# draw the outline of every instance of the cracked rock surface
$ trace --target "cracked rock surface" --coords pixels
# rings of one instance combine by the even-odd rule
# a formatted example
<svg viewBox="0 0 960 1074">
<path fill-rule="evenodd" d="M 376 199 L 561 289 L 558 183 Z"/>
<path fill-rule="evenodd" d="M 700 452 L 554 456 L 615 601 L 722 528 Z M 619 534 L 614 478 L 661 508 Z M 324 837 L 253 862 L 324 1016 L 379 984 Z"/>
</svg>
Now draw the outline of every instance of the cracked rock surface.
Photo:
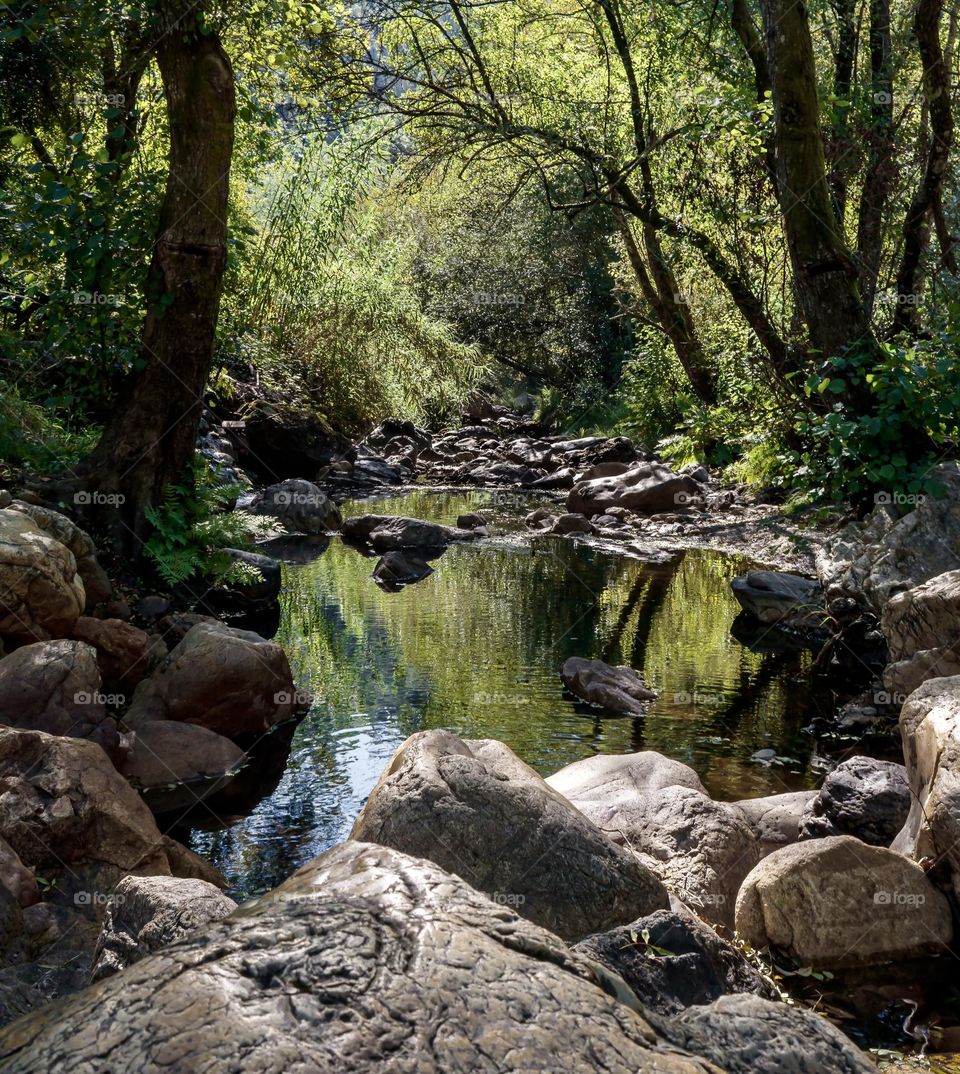
<svg viewBox="0 0 960 1074">
<path fill-rule="evenodd" d="M 7 1074 L 62 1070 L 77 1074 L 304 1074 L 388 1071 L 392 1074 L 534 1072 L 576 1074 L 716 1074 L 721 1069 L 657 1038 L 621 979 L 569 950 L 556 936 L 517 917 L 435 866 L 382 847 L 347 842 L 313 861 L 271 894 L 76 995 L 22 1018 L 0 1031 L 0 1068 Z"/>
</svg>

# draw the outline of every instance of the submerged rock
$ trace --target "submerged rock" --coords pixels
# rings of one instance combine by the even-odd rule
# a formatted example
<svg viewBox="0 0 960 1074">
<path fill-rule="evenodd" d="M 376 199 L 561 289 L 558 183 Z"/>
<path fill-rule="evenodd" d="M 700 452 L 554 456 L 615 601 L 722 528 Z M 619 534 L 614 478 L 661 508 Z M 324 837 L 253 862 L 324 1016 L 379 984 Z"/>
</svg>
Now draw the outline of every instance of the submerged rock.
<svg viewBox="0 0 960 1074">
<path fill-rule="evenodd" d="M 224 789 L 245 758 L 244 752 L 230 740 L 202 726 L 180 721 L 153 720 L 143 722 L 133 734 L 132 746 L 120 769 L 140 792 L 152 810 L 157 813 L 186 809 L 203 799 Z"/>
<path fill-rule="evenodd" d="M 746 575 L 733 579 L 731 583 L 733 594 L 743 609 L 762 623 L 800 623 L 810 626 L 819 626 L 825 614 L 821 590 L 817 581 L 792 574 L 773 571 L 749 571 Z"/>
<path fill-rule="evenodd" d="M 593 660 L 577 657 L 570 657 L 564 663 L 559 676 L 568 690 L 587 702 L 620 714 L 643 714 L 646 710 L 646 703 L 659 695 L 647 686 L 638 672 L 626 666 L 611 666 L 599 660 Z"/>
<path fill-rule="evenodd" d="M 342 526 L 342 534 L 346 539 L 370 545 L 377 553 L 412 548 L 440 549 L 455 541 L 476 539 L 478 535 L 474 530 L 467 530 L 405 517 L 374 515 L 363 515 L 345 519 Z"/>
<path fill-rule="evenodd" d="M 433 569 L 426 560 L 412 553 L 397 550 L 385 553 L 375 566 L 372 576 L 379 586 L 387 591 L 395 591 L 421 580 L 433 573 Z"/>
<path fill-rule="evenodd" d="M 61 1068 L 95 1074 L 127 1070 L 155 1074 L 203 1068 L 206 1074 L 263 1074 L 266 1070 L 368 1074 L 388 1070 L 404 1074 L 557 1074 L 713 1074 L 717 1068 L 660 1040 L 636 1008 L 636 1001 L 619 978 L 567 948 L 559 939 L 490 901 L 435 865 L 382 847 L 347 842 L 308 864 L 276 891 L 75 995 L 0 1031 L 0 1065 L 6 1074 L 28 1074 Z"/>
<path fill-rule="evenodd" d="M 756 948 L 773 947 L 798 960 L 804 966 L 836 968 L 892 962 L 946 951 L 953 934 L 949 904 L 918 866 L 899 854 L 844 835 L 797 843 L 770 854 L 746 877 L 736 902 L 736 926 L 739 936 Z"/>
<path fill-rule="evenodd" d="M 356 821 L 350 838 L 379 844 L 431 860 L 535 922 L 573 940 L 668 906 L 668 894 L 653 873 L 586 819 L 503 744 L 492 740 L 465 741 L 443 731 L 426 731 L 412 736 L 398 748 Z"/>
</svg>

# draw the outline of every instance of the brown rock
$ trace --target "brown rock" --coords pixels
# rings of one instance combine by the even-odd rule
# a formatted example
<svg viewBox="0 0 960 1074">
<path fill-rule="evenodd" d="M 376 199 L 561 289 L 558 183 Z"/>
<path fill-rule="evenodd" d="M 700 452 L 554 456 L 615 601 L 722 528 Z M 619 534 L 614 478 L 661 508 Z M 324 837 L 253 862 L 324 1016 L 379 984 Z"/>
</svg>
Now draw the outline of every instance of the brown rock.
<svg viewBox="0 0 960 1074">
<path fill-rule="evenodd" d="M 126 722 L 135 729 L 146 720 L 167 719 L 194 723 L 228 737 L 261 734 L 271 726 L 293 716 L 303 706 L 303 700 L 294 688 L 288 661 L 281 647 L 252 632 L 233 629 L 218 623 L 200 623 L 192 628 L 151 676 L 138 686 Z"/>
<path fill-rule="evenodd" d="M 32 519 L 11 507 L 0 511 L 0 638 L 22 644 L 62 637 L 69 633 L 82 610 L 86 599 L 73 554 L 66 546 L 42 531 Z"/>
<path fill-rule="evenodd" d="M 73 637 L 94 647 L 105 689 L 131 695 L 135 687 L 150 671 L 150 639 L 144 631 L 120 619 L 99 619 L 81 615 L 72 631 Z"/>
</svg>

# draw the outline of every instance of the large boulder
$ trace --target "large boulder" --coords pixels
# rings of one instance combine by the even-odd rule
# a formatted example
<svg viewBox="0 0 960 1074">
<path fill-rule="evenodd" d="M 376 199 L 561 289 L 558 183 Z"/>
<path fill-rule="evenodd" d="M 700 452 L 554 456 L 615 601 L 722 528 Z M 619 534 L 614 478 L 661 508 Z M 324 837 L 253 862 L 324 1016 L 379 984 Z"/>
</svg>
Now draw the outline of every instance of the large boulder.
<svg viewBox="0 0 960 1074">
<path fill-rule="evenodd" d="M 414 734 L 398 748 L 355 823 L 350 838 L 380 844 L 430 860 L 459 875 L 477 889 L 516 908 L 517 912 L 569 939 L 578 940 L 588 933 L 621 924 L 668 905 L 668 894 L 652 872 L 593 825 L 501 743 L 489 740 L 465 742 L 442 730 Z"/>
<path fill-rule="evenodd" d="M 947 461 L 936 467 L 929 476 L 941 488 L 942 496 L 880 494 L 878 504 L 863 523 L 854 523 L 845 528 L 830 545 L 817 552 L 817 571 L 829 599 L 839 596 L 863 597 L 878 614 L 894 594 L 914 588 L 943 573 L 960 570 L 960 463 Z"/>
<path fill-rule="evenodd" d="M 147 720 L 162 719 L 194 723 L 228 737 L 259 735 L 278 722 L 292 718 L 304 704 L 293 685 L 289 664 L 282 647 L 252 632 L 231 628 L 218 623 L 201 622 L 192 627 L 152 675 L 138 686 L 126 722 L 135 728 Z"/>
<path fill-rule="evenodd" d="M 800 827 L 807 808 L 818 796 L 818 790 L 787 792 L 781 794 L 752 799 L 741 800 L 734 803 L 745 816 L 756 837 L 760 854 L 764 856 L 781 847 L 797 842 L 800 836 Z"/>
<path fill-rule="evenodd" d="M 462 529 L 410 518 L 376 515 L 362 515 L 343 520 L 342 533 L 345 539 L 369 545 L 377 552 L 382 553 L 399 549 L 440 549 L 454 541 L 476 539 L 479 535 L 473 530 Z"/>
<path fill-rule="evenodd" d="M 892 844 L 895 849 L 916 859 L 930 858 L 951 877 L 954 894 L 960 901 L 960 675 L 929 680 L 909 697 L 901 712 L 900 727 L 911 797 L 910 810 L 903 828 Z"/>
<path fill-rule="evenodd" d="M 99 980 L 114 974 L 204 925 L 222 919 L 237 908 L 237 904 L 213 885 L 203 880 L 172 877 L 147 877 L 127 876 L 120 881 L 107 903 L 105 917 L 94 955 L 93 980 Z"/>
<path fill-rule="evenodd" d="M 106 897 L 123 875 L 130 873 L 167 875 L 173 870 L 152 814 L 98 745 L 78 739 L 53 736 L 41 732 L 0 729 L 0 835 L 13 849 L 24 865 L 51 880 L 56 879 L 58 892 L 75 897 L 76 904 L 102 910 Z"/>
<path fill-rule="evenodd" d="M 0 724 L 25 729 L 89 739 L 98 742 L 112 754 L 118 750 L 119 738 L 115 721 L 106 714 L 105 702 L 109 697 L 101 692 L 101 678 L 94 647 L 80 641 L 62 639 L 26 645 L 0 660 Z"/>
<path fill-rule="evenodd" d="M 671 1016 L 693 1005 L 706 1004 L 725 994 L 747 992 L 777 999 L 775 988 L 749 962 L 741 951 L 719 937 L 715 931 L 692 916 L 662 910 L 627 925 L 588 937 L 573 948 L 594 959 L 623 978 L 646 1009 Z"/>
<path fill-rule="evenodd" d="M 888 847 L 903 827 L 911 805 L 911 795 L 905 767 L 897 763 L 857 756 L 843 762 L 827 776 L 819 793 L 809 804 L 802 819 L 800 839 L 808 839 L 831 835 L 850 834 L 872 845 Z"/>
<path fill-rule="evenodd" d="M 277 518 L 288 531 L 310 534 L 318 534 L 339 529 L 341 522 L 340 510 L 325 492 L 316 485 L 303 479 L 289 479 L 267 487 L 256 495 L 247 508 L 253 513 Z"/>
<path fill-rule="evenodd" d="M 881 627 L 886 638 L 891 664 L 884 673 L 884 683 L 892 693 L 909 694 L 928 678 L 949 676 L 960 673 L 960 570 L 953 570 L 939 575 L 916 587 L 892 596 L 881 612 Z"/>
<path fill-rule="evenodd" d="M 687 767 L 652 754 L 642 753 L 620 757 L 593 758 L 573 764 L 548 778 L 548 782 L 616 842 L 633 851 L 658 874 L 668 889 L 710 923 L 732 928 L 736 895 L 743 879 L 760 858 L 756 838 L 745 817 L 734 805 L 712 801 L 703 791 L 698 779 Z"/>
<path fill-rule="evenodd" d="M 10 508 L 0 510 L 0 639 L 22 644 L 64 637 L 68 634 L 84 608 L 86 597 L 74 555 L 64 544 L 47 534 L 30 518 L 22 512 Z"/>
<path fill-rule="evenodd" d="M 825 1018 L 783 1003 L 775 1003 L 761 997 L 747 994 L 721 996 L 708 1006 L 692 1006 L 669 1022 L 665 1030 L 675 1043 L 715 1062 L 728 1074 L 876 1074 L 877 1068 L 846 1036 Z"/>
<path fill-rule="evenodd" d="M 166 720 L 148 720 L 139 725 L 133 734 L 131 747 L 121 766 L 121 771 L 141 793 L 153 812 L 183 811 L 224 788 L 244 762 L 245 753 L 232 741 L 204 727 L 187 722 Z"/>
<path fill-rule="evenodd" d="M 892 962 L 945 951 L 953 935 L 949 904 L 918 866 L 900 854 L 843 835 L 796 843 L 766 856 L 745 879 L 736 902 L 736 927 L 738 935 L 756 948 L 773 947 L 798 960 L 804 967 L 837 968 Z"/>
<path fill-rule="evenodd" d="M 593 660 L 577 657 L 570 657 L 564 662 L 560 674 L 561 679 L 569 691 L 589 703 L 619 714 L 642 715 L 646 709 L 646 703 L 656 698 L 658 694 L 646 686 L 640 674 L 633 669 L 625 666 L 611 666 L 599 660 Z"/>
<path fill-rule="evenodd" d="M 151 657 L 151 641 L 146 632 L 127 622 L 116 618 L 99 619 L 81 615 L 73 627 L 72 636 L 79 641 L 85 642 L 94 648 L 105 691 L 131 694 L 140 681 L 149 673 Z"/>
<path fill-rule="evenodd" d="M 322 855 L 272 893 L 77 994 L 0 1030 L 0 1067 L 8 1074 L 60 1069 L 96 1074 L 125 1070 L 154 1074 L 203 1069 L 205 1074 L 262 1074 L 266 1071 L 309 1071 L 318 1074 L 477 1074 L 557 1074 L 720 1074 L 718 1068 L 657 1039 L 622 980 L 567 948 L 556 937 L 496 905 L 435 865 L 383 848 L 349 842 Z"/>
<path fill-rule="evenodd" d="M 77 570 L 85 591 L 84 610 L 89 611 L 99 604 L 110 599 L 112 592 L 112 586 L 105 572 L 98 562 L 94 543 L 89 534 L 67 516 L 49 508 L 16 500 L 10 506 L 11 510 L 19 512 L 28 517 L 44 532 L 69 549 L 75 558 Z M 77 493 L 78 505 L 89 501 L 89 496 L 84 500 L 85 493 Z"/>
<path fill-rule="evenodd" d="M 581 482 L 574 485 L 567 497 L 567 510 L 590 516 L 604 514 L 608 508 L 620 506 L 640 514 L 652 514 L 671 511 L 690 502 L 701 491 L 696 482 L 688 476 L 677 474 L 664 464 L 654 461 L 640 463 L 623 473 Z"/>
<path fill-rule="evenodd" d="M 780 623 L 785 624 L 799 623 L 805 625 L 818 624 L 825 612 L 819 583 L 815 580 L 784 572 L 757 570 L 733 579 L 731 585 L 734 596 L 745 611 L 764 624 Z"/>
</svg>

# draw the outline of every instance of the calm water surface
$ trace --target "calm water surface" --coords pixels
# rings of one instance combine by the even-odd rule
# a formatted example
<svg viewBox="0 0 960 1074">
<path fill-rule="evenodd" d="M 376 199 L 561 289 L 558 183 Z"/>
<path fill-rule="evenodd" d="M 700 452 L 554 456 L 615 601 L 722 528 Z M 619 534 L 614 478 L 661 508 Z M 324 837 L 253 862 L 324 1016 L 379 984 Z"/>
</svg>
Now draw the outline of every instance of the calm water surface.
<svg viewBox="0 0 960 1074">
<path fill-rule="evenodd" d="M 432 576 L 397 593 L 383 593 L 370 577 L 375 562 L 337 540 L 307 565 L 286 564 L 283 618 L 277 637 L 289 654 L 295 680 L 317 700 L 296 733 L 287 768 L 275 791 L 248 816 L 221 831 L 193 831 L 191 845 L 226 873 L 236 898 L 250 897 L 277 884 L 307 860 L 343 839 L 394 748 L 414 731 L 441 727 L 462 736 L 500 738 L 544 776 L 591 754 L 655 750 L 694 766 L 714 798 L 731 800 L 814 786 L 822 777 L 813 739 L 800 731 L 814 715 L 832 710 L 833 699 L 810 684 L 808 652 L 754 652 L 731 637 L 731 627 L 739 609 L 730 592 L 730 579 L 750 565 L 741 558 L 704 551 L 686 552 L 659 566 L 599 551 L 565 539 L 540 537 L 532 545 L 510 537 L 524 514 L 546 500 L 492 492 L 431 492 L 425 490 L 347 504 L 343 513 L 401 514 L 453 524 L 459 512 L 479 510 L 507 532 L 502 539 L 452 546 L 435 562 Z M 643 718 L 604 719 L 565 697 L 557 672 L 572 654 L 629 664 L 661 693 Z M 760 749 L 775 749 L 778 760 L 766 766 L 750 758 Z"/>
</svg>

